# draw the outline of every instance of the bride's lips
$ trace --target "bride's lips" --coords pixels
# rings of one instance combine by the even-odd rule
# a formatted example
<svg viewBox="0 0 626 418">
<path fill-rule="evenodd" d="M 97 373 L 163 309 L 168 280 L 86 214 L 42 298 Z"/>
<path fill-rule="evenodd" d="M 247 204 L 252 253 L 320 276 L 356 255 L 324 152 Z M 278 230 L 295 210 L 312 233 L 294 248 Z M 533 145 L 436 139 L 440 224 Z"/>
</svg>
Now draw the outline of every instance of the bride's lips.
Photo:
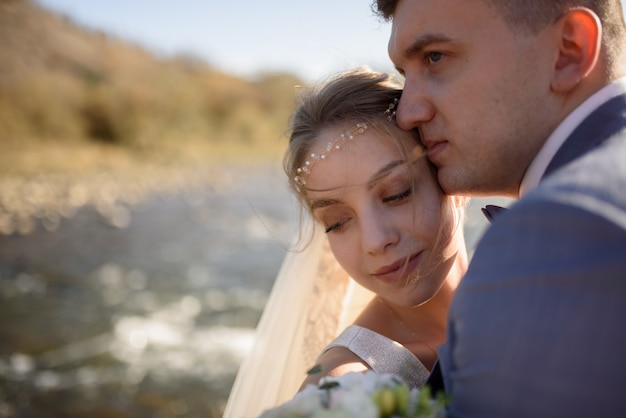
<svg viewBox="0 0 626 418">
<path fill-rule="evenodd" d="M 380 268 L 373 273 L 373 276 L 385 282 L 390 283 L 399 279 L 404 278 L 411 272 L 415 270 L 419 262 L 419 257 L 421 252 L 411 255 L 409 260 L 405 257 L 397 260 L 390 264 L 384 266 Z"/>
</svg>

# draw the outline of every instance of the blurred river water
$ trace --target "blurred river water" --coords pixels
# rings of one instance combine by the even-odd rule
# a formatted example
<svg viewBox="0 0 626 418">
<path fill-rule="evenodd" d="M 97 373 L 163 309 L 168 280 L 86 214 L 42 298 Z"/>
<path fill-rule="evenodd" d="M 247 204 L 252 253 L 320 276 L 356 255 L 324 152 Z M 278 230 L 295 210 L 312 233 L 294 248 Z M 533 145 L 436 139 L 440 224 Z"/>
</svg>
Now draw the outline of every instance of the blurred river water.
<svg viewBox="0 0 626 418">
<path fill-rule="evenodd" d="M 137 175 L 100 175 L 87 178 L 68 177 L 0 180 L 0 390 L 0 417 L 221 417 L 239 365 L 253 344 L 253 333 L 285 254 L 297 230 L 298 208 L 289 193 L 280 166 L 215 167 L 173 171 L 156 169 Z M 467 242 L 471 249 L 486 225 L 480 212 L 481 199 L 470 204 L 466 229 Z"/>
<path fill-rule="evenodd" d="M 240 166 L 172 172 L 155 170 L 139 178 L 105 175 L 87 179 L 55 178 L 0 180 L 0 404 L 0 417 L 220 417 L 240 362 L 253 343 L 253 333 L 297 223 L 296 207 L 287 190 L 280 166 L 246 167 Z"/>
</svg>

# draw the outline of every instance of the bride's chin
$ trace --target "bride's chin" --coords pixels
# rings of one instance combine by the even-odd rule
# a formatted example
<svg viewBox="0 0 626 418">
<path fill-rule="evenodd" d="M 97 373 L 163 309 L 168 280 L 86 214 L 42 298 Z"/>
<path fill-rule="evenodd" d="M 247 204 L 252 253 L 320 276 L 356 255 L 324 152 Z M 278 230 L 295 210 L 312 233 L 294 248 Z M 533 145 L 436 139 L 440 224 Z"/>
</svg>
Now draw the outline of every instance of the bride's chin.
<svg viewBox="0 0 626 418">
<path fill-rule="evenodd" d="M 407 307 L 418 307 L 423 305 L 433 299 L 437 293 L 437 289 L 432 289 L 425 286 L 420 286 L 420 289 L 414 289 L 414 292 L 410 292 L 407 296 L 403 305 Z"/>
<path fill-rule="evenodd" d="M 412 278 L 410 283 L 400 288 L 395 288 L 394 294 L 380 295 L 395 304 L 407 308 L 418 307 L 430 301 L 437 293 L 440 287 L 433 288 L 434 283 L 428 283 L 430 282 L 423 277 L 417 276 Z"/>
</svg>

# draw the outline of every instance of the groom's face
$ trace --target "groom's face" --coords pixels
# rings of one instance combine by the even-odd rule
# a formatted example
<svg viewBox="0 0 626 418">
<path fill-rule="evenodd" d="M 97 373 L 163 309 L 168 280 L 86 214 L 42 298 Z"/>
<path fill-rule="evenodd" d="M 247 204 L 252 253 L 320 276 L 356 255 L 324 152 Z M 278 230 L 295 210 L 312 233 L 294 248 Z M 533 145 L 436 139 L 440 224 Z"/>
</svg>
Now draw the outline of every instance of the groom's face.
<svg viewBox="0 0 626 418">
<path fill-rule="evenodd" d="M 548 116 L 554 113 L 555 99 L 550 92 L 550 68 L 554 64 L 553 35 L 548 28 L 532 35 L 509 27 L 494 7 L 484 0 L 400 0 L 393 17 L 389 49 L 390 58 L 405 78 L 405 87 L 397 112 L 398 124 L 404 129 L 418 128 L 431 160 L 438 167 L 438 178 L 446 193 L 477 195 L 497 194 L 516 196 L 524 172 L 555 124 Z"/>
</svg>

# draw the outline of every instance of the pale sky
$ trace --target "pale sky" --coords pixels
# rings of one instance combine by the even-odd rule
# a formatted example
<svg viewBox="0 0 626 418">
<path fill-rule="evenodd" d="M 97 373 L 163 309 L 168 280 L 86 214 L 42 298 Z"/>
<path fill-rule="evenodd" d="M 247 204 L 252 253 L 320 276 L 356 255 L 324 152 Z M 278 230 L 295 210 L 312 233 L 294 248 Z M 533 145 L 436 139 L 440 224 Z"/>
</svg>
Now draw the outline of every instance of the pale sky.
<svg viewBox="0 0 626 418">
<path fill-rule="evenodd" d="M 336 71 L 363 65 L 367 65 L 377 70 L 394 71 L 387 55 L 387 40 L 391 26 L 375 16 L 370 7 L 372 0 L 135 0 L 34 0 L 45 7 L 71 17 L 74 21 L 137 43 L 159 54 L 172 55 L 179 53 L 190 53 L 203 59 L 216 68 L 239 76 L 253 76 L 261 71 L 290 71 L 309 81 L 314 81 Z"/>
<path fill-rule="evenodd" d="M 216 68 L 236 75 L 251 76 L 261 71 L 287 71 L 295 73 L 310 82 L 334 72 L 366 64 L 374 69 L 393 71 L 387 55 L 387 41 L 391 25 L 380 20 L 370 9 L 371 0 L 241 0 L 237 1 L 191 0 L 36 0 L 40 5 L 68 16 L 82 25 L 103 31 L 134 42 L 160 54 L 171 55 L 188 52 L 200 57 Z"/>
</svg>

